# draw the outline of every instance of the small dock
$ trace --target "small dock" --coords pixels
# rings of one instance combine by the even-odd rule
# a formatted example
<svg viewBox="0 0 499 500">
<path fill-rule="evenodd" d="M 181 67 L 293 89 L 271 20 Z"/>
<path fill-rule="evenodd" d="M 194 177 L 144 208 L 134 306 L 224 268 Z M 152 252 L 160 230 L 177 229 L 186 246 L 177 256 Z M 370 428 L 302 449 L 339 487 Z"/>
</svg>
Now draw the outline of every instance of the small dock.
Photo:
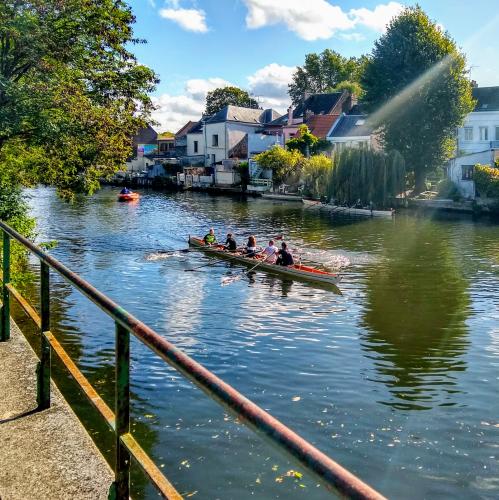
<svg viewBox="0 0 499 500">
<path fill-rule="evenodd" d="M 25 338 L 12 320 L 10 341 L 0 343 L 0 496 L 1 500 L 50 499 L 107 499 L 109 488 L 113 480 L 113 474 L 109 466 L 78 419 L 52 381 L 52 406 L 48 409 L 38 412 L 36 400 L 36 366 L 38 359 Z"/>
</svg>

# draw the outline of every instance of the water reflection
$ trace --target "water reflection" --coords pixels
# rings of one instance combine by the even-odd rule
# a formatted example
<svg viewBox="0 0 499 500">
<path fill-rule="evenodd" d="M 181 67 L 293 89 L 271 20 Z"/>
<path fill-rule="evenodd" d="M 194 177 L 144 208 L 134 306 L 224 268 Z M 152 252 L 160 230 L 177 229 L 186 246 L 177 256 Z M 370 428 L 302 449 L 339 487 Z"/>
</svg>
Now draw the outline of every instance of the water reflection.
<svg viewBox="0 0 499 500">
<path fill-rule="evenodd" d="M 384 403 L 400 409 L 428 409 L 436 405 L 455 405 L 457 400 L 454 396 L 459 390 L 456 384 L 456 374 L 466 369 L 466 363 L 463 356 L 469 344 L 467 337 L 468 330 L 465 322 L 470 314 L 470 300 L 467 289 L 468 284 L 456 258 L 454 246 L 449 242 L 447 234 L 428 223 L 406 220 L 404 224 L 400 224 L 396 232 L 386 233 L 383 243 L 385 260 L 377 266 L 372 266 L 366 273 L 366 307 L 362 322 L 366 329 L 362 344 L 373 360 L 376 368 L 375 380 L 386 385 L 392 397 Z"/>
</svg>

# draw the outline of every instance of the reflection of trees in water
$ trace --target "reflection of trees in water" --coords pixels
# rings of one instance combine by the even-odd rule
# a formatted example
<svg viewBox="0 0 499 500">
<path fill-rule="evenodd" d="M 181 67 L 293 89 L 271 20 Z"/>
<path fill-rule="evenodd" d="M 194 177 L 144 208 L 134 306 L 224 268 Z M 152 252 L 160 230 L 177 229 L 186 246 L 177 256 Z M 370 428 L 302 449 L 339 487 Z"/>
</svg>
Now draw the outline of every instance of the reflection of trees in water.
<svg viewBox="0 0 499 500">
<path fill-rule="evenodd" d="M 363 339 L 363 348 L 372 354 L 378 376 L 376 380 L 385 384 L 395 399 L 385 404 L 404 409 L 427 409 L 435 404 L 452 405 L 452 394 L 458 391 L 455 380 L 455 373 L 466 369 L 466 364 L 462 357 L 468 345 L 465 321 L 469 313 L 469 300 L 466 281 L 457 265 L 453 246 L 437 225 L 415 221 L 398 227 L 397 233 L 385 239 L 386 262 L 368 271 L 366 306 L 363 323 L 367 331 Z"/>
</svg>

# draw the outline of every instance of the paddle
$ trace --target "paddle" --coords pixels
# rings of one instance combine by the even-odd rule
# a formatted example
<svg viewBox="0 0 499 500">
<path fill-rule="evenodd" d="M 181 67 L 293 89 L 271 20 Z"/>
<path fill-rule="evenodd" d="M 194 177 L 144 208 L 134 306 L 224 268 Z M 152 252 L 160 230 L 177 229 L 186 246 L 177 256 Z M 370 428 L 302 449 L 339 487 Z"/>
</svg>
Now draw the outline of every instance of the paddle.
<svg viewBox="0 0 499 500">
<path fill-rule="evenodd" d="M 272 256 L 274 254 L 270 254 L 264 259 L 260 260 L 257 264 L 247 271 L 243 271 L 239 274 L 229 277 L 222 281 L 222 285 L 228 285 L 232 283 L 241 279 L 242 275 L 244 274 L 249 275 L 255 269 L 260 265 L 268 260 L 268 258 Z"/>
</svg>

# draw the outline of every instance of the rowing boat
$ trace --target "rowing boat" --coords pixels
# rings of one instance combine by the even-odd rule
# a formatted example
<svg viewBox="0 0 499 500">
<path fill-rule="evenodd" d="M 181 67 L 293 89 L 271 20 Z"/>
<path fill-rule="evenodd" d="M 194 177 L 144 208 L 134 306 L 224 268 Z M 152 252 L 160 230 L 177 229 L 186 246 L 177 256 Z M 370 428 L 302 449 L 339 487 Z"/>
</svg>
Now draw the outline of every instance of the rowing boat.
<svg viewBox="0 0 499 500">
<path fill-rule="evenodd" d="M 332 273 L 301 264 L 297 264 L 290 266 L 283 266 L 265 262 L 265 257 L 259 256 L 252 258 L 226 251 L 222 245 L 209 246 L 204 243 L 203 239 L 189 236 L 189 244 L 209 254 L 219 258 L 234 261 L 249 267 L 254 267 L 258 264 L 258 269 L 272 273 L 276 273 L 288 276 L 300 280 L 326 284 L 336 285 L 341 279 L 337 273 Z"/>
<path fill-rule="evenodd" d="M 366 208 L 345 207 L 329 204 L 325 204 L 317 200 L 302 199 L 303 203 L 306 205 L 306 209 L 316 209 L 320 211 L 325 211 L 331 213 L 355 215 L 371 217 L 386 217 L 390 218 L 394 216 L 395 212 L 393 209 L 387 210 L 374 210 Z"/>
</svg>

